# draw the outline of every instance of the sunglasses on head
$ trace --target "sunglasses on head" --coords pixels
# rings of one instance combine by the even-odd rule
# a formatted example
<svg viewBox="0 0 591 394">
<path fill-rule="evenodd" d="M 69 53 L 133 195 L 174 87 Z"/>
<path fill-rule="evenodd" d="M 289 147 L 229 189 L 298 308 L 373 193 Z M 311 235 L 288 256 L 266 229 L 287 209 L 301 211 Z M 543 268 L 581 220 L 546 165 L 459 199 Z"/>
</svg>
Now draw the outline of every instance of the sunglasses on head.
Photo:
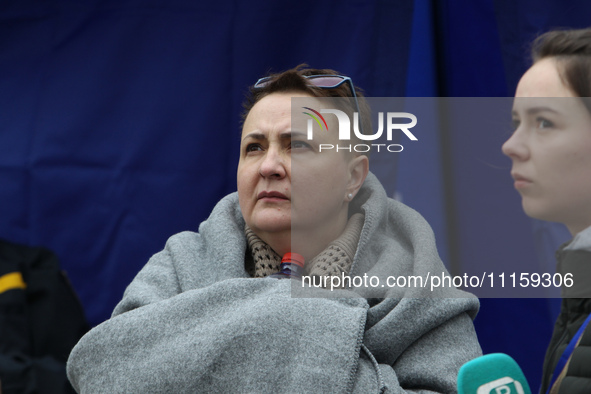
<svg viewBox="0 0 591 394">
<path fill-rule="evenodd" d="M 346 76 L 327 74 L 320 75 L 313 75 L 301 76 L 306 78 L 310 85 L 324 89 L 333 89 L 339 87 L 344 83 L 348 83 L 355 105 L 356 112 L 358 113 L 359 125 L 359 131 L 363 134 L 361 118 L 361 114 L 355 89 L 351 78 Z M 262 77 L 254 84 L 254 88 L 263 88 L 273 81 L 276 77 Z"/>
</svg>

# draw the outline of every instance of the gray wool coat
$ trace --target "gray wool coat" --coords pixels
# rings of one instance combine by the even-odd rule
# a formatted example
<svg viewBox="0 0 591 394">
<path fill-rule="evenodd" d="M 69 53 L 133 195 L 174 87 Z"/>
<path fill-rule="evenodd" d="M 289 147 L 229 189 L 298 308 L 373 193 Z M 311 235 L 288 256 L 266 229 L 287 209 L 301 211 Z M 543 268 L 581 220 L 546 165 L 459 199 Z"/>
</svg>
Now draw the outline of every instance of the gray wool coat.
<svg viewBox="0 0 591 394">
<path fill-rule="evenodd" d="M 77 392 L 86 393 L 181 393 L 214 392 L 243 393 L 456 392 L 456 374 L 460 365 L 482 354 L 472 322 L 479 306 L 477 298 L 453 288 L 405 287 L 371 287 L 336 291 L 320 290 L 303 294 L 297 281 L 248 277 L 244 265 L 247 246 L 237 193 L 222 198 L 197 233 L 185 232 L 170 237 L 164 250 L 153 256 L 128 287 L 110 319 L 88 332 L 71 352 L 67 367 L 68 376 Z M 377 178 L 370 174 L 352 204 L 351 209 L 365 212 L 365 220 L 350 276 L 377 276 L 383 285 L 388 276 L 412 275 L 424 277 L 446 273 L 437 252 L 431 228 L 417 212 L 387 197 Z"/>
</svg>

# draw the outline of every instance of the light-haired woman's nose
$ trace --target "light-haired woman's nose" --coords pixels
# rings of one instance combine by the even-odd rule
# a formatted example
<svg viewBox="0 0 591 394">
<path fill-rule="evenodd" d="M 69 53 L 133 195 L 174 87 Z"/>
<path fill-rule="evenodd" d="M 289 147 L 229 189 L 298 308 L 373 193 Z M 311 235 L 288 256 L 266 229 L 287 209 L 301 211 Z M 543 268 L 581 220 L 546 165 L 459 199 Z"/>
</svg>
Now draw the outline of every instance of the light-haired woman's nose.
<svg viewBox="0 0 591 394">
<path fill-rule="evenodd" d="M 267 178 L 274 177 L 280 179 L 286 176 L 287 172 L 286 164 L 287 166 L 287 160 L 284 154 L 276 149 L 270 148 L 266 153 L 260 165 L 259 172 L 261 176 Z"/>
</svg>

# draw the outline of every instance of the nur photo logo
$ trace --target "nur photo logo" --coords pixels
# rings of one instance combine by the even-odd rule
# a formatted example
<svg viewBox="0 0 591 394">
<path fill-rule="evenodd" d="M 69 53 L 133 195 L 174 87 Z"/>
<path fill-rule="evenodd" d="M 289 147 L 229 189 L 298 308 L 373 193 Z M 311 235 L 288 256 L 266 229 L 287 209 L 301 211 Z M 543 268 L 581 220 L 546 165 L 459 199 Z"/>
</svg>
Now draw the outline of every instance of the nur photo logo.
<svg viewBox="0 0 591 394">
<path fill-rule="evenodd" d="M 307 140 L 313 140 L 314 121 L 321 130 L 329 131 L 328 123 L 322 114 L 331 114 L 337 117 L 338 125 L 338 140 L 344 142 L 351 141 L 351 129 L 357 139 L 363 141 L 375 141 L 381 138 L 385 129 L 387 141 L 393 141 L 394 131 L 401 131 L 410 141 L 416 141 L 419 139 L 409 130 L 418 124 L 416 116 L 411 113 L 403 112 L 378 112 L 378 130 L 373 134 L 365 134 L 361 133 L 359 125 L 359 112 L 353 112 L 353 127 L 351 127 L 351 121 L 348 115 L 343 111 L 336 109 L 322 109 L 319 111 L 309 107 L 301 107 L 307 111 L 302 112 L 310 117 L 307 121 Z M 403 146 L 400 144 L 381 144 L 373 143 L 371 144 L 355 144 L 351 145 L 339 144 L 335 145 L 331 144 L 319 144 L 319 151 L 335 149 L 337 151 L 344 150 L 362 153 L 368 152 L 373 149 L 379 152 L 381 148 L 394 153 L 403 151 Z M 411 121 L 406 123 L 399 123 L 399 119 L 406 119 Z"/>
</svg>

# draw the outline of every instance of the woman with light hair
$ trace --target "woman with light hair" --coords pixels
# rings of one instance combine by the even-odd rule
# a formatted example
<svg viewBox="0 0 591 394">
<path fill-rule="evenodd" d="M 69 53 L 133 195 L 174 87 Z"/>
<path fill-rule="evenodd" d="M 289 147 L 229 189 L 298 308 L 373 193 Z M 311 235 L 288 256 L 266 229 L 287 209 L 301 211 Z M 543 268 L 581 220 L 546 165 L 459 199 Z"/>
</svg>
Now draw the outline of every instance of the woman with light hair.
<svg viewBox="0 0 591 394">
<path fill-rule="evenodd" d="M 381 291 L 382 297 L 370 296 L 371 288 L 314 289 L 297 298 L 293 292 L 306 281 L 275 279 L 278 272 L 287 277 L 293 273 L 282 260 L 295 252 L 305 261 L 302 274 L 311 277 L 351 278 L 413 275 L 420 277 L 447 272 L 438 256 L 431 228 L 417 212 L 389 198 L 377 178 L 369 172 L 369 158 L 354 151 L 319 150 L 320 144 L 339 144 L 334 118 L 324 117 L 327 127 L 309 139 L 306 131 L 308 115 L 298 120 L 292 116 L 292 100 L 305 99 L 308 114 L 320 113 L 324 98 L 345 99 L 344 111 L 361 113 L 361 128 L 369 128 L 367 109 L 350 79 L 331 70 L 297 68 L 258 80 L 246 102 L 237 175 L 237 192 L 222 199 L 196 233 L 187 231 L 170 237 L 163 251 L 153 256 L 129 286 L 110 319 L 89 332 L 73 350 L 68 363 L 68 375 L 79 392 L 245 392 L 253 393 L 432 392 L 456 392 L 456 376 L 460 366 L 481 353 L 472 322 L 479 306 L 477 298 L 453 288 L 404 288 Z"/>
</svg>

